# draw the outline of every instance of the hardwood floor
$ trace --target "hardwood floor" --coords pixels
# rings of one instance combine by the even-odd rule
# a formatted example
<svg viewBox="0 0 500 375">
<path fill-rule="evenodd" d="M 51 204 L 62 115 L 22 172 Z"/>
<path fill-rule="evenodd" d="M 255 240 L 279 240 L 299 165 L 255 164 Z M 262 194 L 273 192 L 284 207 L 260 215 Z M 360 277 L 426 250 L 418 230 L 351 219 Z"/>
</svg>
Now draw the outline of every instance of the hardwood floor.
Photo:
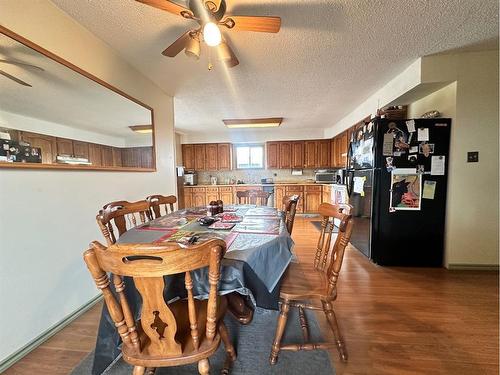
<svg viewBox="0 0 500 375">
<path fill-rule="evenodd" d="M 349 361 L 346 365 L 340 362 L 336 351 L 332 349 L 331 356 L 338 375 L 357 374 L 426 374 L 481 375 L 498 374 L 499 365 L 498 286 L 498 272 L 452 271 L 440 269 L 387 268 L 374 265 L 353 248 L 348 248 L 339 282 L 339 297 L 334 306 L 349 351 Z M 20 374 L 57 375 L 67 374 L 93 349 L 101 306 L 99 304 L 6 371 L 6 375 Z M 301 262 L 312 261 L 318 233 L 307 219 L 297 217 L 294 229 L 295 251 Z M 322 316 L 318 315 L 325 337 L 332 336 Z M 290 320 L 287 324 L 300 324 Z"/>
</svg>

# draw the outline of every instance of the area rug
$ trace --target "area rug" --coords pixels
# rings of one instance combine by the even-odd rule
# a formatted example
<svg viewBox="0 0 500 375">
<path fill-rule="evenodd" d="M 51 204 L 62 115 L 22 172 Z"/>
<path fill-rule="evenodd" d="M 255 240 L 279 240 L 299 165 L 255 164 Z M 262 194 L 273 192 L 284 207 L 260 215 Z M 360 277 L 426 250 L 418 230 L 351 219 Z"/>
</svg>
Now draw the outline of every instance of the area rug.
<svg viewBox="0 0 500 375">
<path fill-rule="evenodd" d="M 327 352 L 321 350 L 294 352 L 281 352 L 276 365 L 271 366 L 268 361 L 279 312 L 260 309 L 256 309 L 252 323 L 247 326 L 243 326 L 227 315 L 225 320 L 238 356 L 231 372 L 232 375 L 256 375 L 273 374 L 302 375 L 309 374 L 320 375 L 335 374 Z M 302 342 L 302 335 L 296 310 L 291 308 L 283 342 Z M 189 365 L 157 369 L 156 375 L 165 375 L 198 374 L 197 365 Z M 225 357 L 222 343 L 217 352 L 210 358 L 211 374 L 220 374 Z M 107 375 L 132 375 L 132 367 L 120 359 L 103 374 Z M 72 375 L 90 375 L 91 371 L 94 353 L 92 352 L 73 370 Z M 323 341 L 313 312 L 306 311 L 311 333 L 312 340 Z"/>
<path fill-rule="evenodd" d="M 320 221 L 310 221 L 311 224 L 319 231 L 321 231 L 322 227 L 321 229 L 322 222 Z M 333 233 L 337 233 L 338 231 L 338 227 L 335 227 L 333 231 Z"/>
</svg>

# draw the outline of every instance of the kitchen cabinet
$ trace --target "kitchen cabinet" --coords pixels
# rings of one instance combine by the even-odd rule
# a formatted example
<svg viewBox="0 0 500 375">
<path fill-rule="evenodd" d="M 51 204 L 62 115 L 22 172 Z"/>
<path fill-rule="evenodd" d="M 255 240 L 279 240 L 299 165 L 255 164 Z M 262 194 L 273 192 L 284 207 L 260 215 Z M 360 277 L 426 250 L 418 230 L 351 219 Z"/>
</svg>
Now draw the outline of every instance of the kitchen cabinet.
<svg viewBox="0 0 500 375">
<path fill-rule="evenodd" d="M 73 142 L 71 139 L 61 138 L 56 138 L 57 148 L 57 155 L 73 156 L 74 154 Z"/>
<path fill-rule="evenodd" d="M 219 199 L 223 201 L 224 205 L 231 204 L 235 203 L 234 202 L 234 197 L 233 188 L 231 187 L 219 187 Z"/>
<path fill-rule="evenodd" d="M 192 193 L 192 189 L 190 188 L 184 188 L 184 207 L 187 208 L 193 207 Z"/>
<path fill-rule="evenodd" d="M 232 170 L 232 145 L 229 143 L 219 143 L 221 144 L 217 144 L 217 152 L 218 170 L 223 171 L 227 171 Z"/>
<path fill-rule="evenodd" d="M 210 187 L 206 188 L 206 201 L 208 205 L 211 201 L 215 201 L 219 200 L 219 188 L 215 187 Z"/>
<path fill-rule="evenodd" d="M 209 171 L 216 171 L 218 168 L 218 149 L 217 144 L 206 144 L 205 147 L 205 169 Z"/>
<path fill-rule="evenodd" d="M 313 213 L 318 212 L 319 206 L 321 203 L 322 197 L 322 193 L 321 186 L 312 186 L 307 185 L 309 186 L 305 186 L 304 203 L 304 212 L 309 213 Z"/>
<path fill-rule="evenodd" d="M 285 194 L 286 196 L 297 195 L 299 196 L 299 203 L 298 201 L 296 212 L 299 213 L 303 213 L 304 211 L 304 186 L 302 185 L 286 185 L 285 190 Z"/>
<path fill-rule="evenodd" d="M 101 145 L 90 143 L 89 144 L 89 160 L 92 164 L 92 166 L 102 166 L 102 154 Z"/>
<path fill-rule="evenodd" d="M 270 169 L 275 169 L 279 168 L 279 142 L 267 142 L 266 145 L 267 159 L 266 157 L 267 163 L 267 168 Z"/>
<path fill-rule="evenodd" d="M 109 167 L 113 166 L 113 154 L 112 147 L 110 146 L 101 146 L 102 158 L 101 156 L 102 166 L 106 166 Z"/>
<path fill-rule="evenodd" d="M 113 162 L 113 166 L 117 167 L 121 167 L 122 165 L 122 153 L 121 149 L 116 147 L 112 147 L 112 154 Z M 87 148 L 88 150 L 88 146 L 87 144 Z"/>
<path fill-rule="evenodd" d="M 194 145 L 194 169 L 197 171 L 205 171 L 206 169 L 206 145 L 204 144 L 198 144 Z"/>
<path fill-rule="evenodd" d="M 308 169 L 312 169 L 317 167 L 318 146 L 318 142 L 316 141 L 305 141 L 304 144 L 305 151 L 304 152 L 304 168 Z"/>
<path fill-rule="evenodd" d="M 20 134 L 21 140 L 30 144 L 31 147 L 36 147 L 41 149 L 42 163 L 50 164 L 54 163 L 57 155 L 57 147 L 56 138 L 51 136 L 33 133 L 21 131 Z"/>
<path fill-rule="evenodd" d="M 140 147 L 140 153 L 141 153 L 139 166 L 142 168 L 150 168 L 150 169 L 154 167 L 153 154 L 153 147 L 151 146 L 149 147 Z"/>
<path fill-rule="evenodd" d="M 291 151 L 292 149 L 291 142 L 279 142 L 279 155 L 278 160 L 279 168 L 282 169 L 291 169 L 292 167 L 292 156 Z"/>
<path fill-rule="evenodd" d="M 331 197 L 332 187 L 328 185 L 323 185 L 322 188 L 322 203 L 332 203 Z"/>
<path fill-rule="evenodd" d="M 348 143 L 348 131 L 344 131 L 344 132 L 338 135 L 334 139 L 335 144 L 334 148 L 335 152 L 334 162 L 334 166 L 340 168 L 346 167 L 347 161 Z"/>
<path fill-rule="evenodd" d="M 285 195 L 285 187 L 283 186 L 279 186 L 275 185 L 274 195 L 275 197 L 274 207 L 278 209 L 278 210 L 282 210 L 283 208 L 283 199 Z"/>
<path fill-rule="evenodd" d="M 318 142 L 318 146 L 317 167 L 320 168 L 326 168 L 330 167 L 330 140 L 322 140 Z"/>
<path fill-rule="evenodd" d="M 196 206 L 194 207 L 202 206 L 206 206 L 207 204 L 206 188 L 191 188 L 192 196 L 192 202 L 191 206 Z"/>
<path fill-rule="evenodd" d="M 76 140 L 72 142 L 73 144 L 73 155 L 78 158 L 82 158 L 89 159 L 89 144 L 86 142 L 80 141 L 76 141 Z"/>
<path fill-rule="evenodd" d="M 304 142 L 302 141 L 291 142 L 291 168 L 296 169 L 300 169 L 304 168 Z"/>
<path fill-rule="evenodd" d="M 195 169 L 194 145 L 190 144 L 186 144 L 182 145 L 182 153 L 184 168 L 191 171 Z"/>
<path fill-rule="evenodd" d="M 330 141 L 330 167 L 336 167 L 336 143 L 335 138 L 332 138 Z"/>
</svg>

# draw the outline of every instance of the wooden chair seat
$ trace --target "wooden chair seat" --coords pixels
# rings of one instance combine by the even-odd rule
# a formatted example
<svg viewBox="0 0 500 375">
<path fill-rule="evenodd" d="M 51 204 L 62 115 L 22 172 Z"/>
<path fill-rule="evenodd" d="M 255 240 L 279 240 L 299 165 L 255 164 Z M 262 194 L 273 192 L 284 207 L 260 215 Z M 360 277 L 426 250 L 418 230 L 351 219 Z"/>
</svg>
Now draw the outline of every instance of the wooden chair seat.
<svg viewBox="0 0 500 375">
<path fill-rule="evenodd" d="M 328 294 L 325 286 L 328 284 L 328 277 L 325 272 L 315 269 L 311 264 L 303 263 L 291 263 L 287 270 L 280 289 L 280 298 L 292 301 L 297 300 L 318 299 L 326 301 L 333 301 L 336 297 L 336 291 L 332 294 Z"/>
<path fill-rule="evenodd" d="M 221 336 L 217 333 L 212 341 L 206 339 L 205 334 L 207 315 L 208 300 L 195 300 L 196 318 L 198 322 L 199 340 L 199 348 L 195 349 L 190 327 L 188 305 L 188 300 L 180 300 L 168 305 L 174 315 L 177 325 L 176 340 L 182 345 L 182 354 L 178 356 L 167 357 L 151 354 L 148 349 L 151 342 L 148 337 L 141 328 L 140 320 L 138 321 L 137 328 L 142 347 L 140 354 L 129 347 L 124 346 L 123 351 L 123 356 L 125 361 L 131 364 L 147 367 L 166 367 L 190 364 L 212 355 L 219 348 Z M 222 296 L 218 298 L 217 322 L 223 318 L 227 308 L 227 301 L 226 297 Z"/>
</svg>

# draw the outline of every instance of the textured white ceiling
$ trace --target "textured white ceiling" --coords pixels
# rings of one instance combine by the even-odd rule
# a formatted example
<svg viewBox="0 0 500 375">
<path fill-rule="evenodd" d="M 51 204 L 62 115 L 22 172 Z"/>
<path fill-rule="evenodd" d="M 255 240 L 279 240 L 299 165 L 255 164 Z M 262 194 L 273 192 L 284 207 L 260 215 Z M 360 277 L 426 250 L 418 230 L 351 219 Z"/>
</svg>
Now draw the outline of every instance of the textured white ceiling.
<svg viewBox="0 0 500 375">
<path fill-rule="evenodd" d="M 134 125 L 151 124 L 151 111 L 77 73 L 63 65 L 0 33 L 0 59 L 13 60 L 37 66 L 45 71 L 8 64 L 0 62 L 0 69 L 34 86 L 28 87 L 18 84 L 7 78 L 0 76 L 0 109 L 5 111 L 60 124 L 97 133 L 133 139 L 137 137 L 127 126 Z"/>
<path fill-rule="evenodd" d="M 134 66 L 168 93 L 175 96 L 175 120 L 177 128 L 184 131 L 222 131 L 222 118 L 284 116 L 283 133 L 288 128 L 320 128 L 332 125 L 418 57 L 459 48 L 496 48 L 498 41 L 498 0 L 231 0 L 227 0 L 228 14 L 253 15 L 273 15 L 282 17 L 282 31 L 277 34 L 225 31 L 241 63 L 238 67 L 226 71 L 220 64 L 212 72 L 207 71 L 206 48 L 200 61 L 190 60 L 182 53 L 173 59 L 161 56 L 161 51 L 196 23 L 130 0 L 52 0 L 56 5 L 115 49 Z"/>
</svg>

